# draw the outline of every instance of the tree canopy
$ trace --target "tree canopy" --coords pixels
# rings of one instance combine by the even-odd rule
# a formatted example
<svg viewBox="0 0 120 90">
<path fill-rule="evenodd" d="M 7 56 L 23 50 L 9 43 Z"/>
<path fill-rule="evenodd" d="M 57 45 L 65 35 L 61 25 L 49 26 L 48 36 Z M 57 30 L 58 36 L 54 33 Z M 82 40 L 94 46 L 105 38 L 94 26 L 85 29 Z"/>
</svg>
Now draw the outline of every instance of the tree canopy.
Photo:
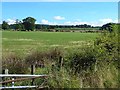
<svg viewBox="0 0 120 90">
<path fill-rule="evenodd" d="M 32 32 L 35 28 L 35 21 L 37 20 L 31 17 L 26 17 L 28 18 L 23 19 L 23 23 L 25 30 L 29 30 L 27 31 L 32 30 Z"/>
<path fill-rule="evenodd" d="M 7 28 L 8 30 L 9 26 L 7 22 L 5 21 L 3 21 L 2 25 L 2 29 L 6 30 Z"/>
</svg>

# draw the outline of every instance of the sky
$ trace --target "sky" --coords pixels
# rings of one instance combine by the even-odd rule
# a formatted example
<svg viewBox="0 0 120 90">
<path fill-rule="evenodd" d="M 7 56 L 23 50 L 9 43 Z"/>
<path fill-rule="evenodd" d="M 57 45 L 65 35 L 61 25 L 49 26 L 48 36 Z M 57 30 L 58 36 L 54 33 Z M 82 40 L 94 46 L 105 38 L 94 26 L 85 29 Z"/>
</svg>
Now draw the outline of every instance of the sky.
<svg viewBox="0 0 120 90">
<path fill-rule="evenodd" d="M 22 20 L 23 19 L 27 17 L 33 17 L 36 19 L 36 23 L 39 24 L 59 25 L 74 25 L 85 24 L 89 24 L 93 26 L 102 26 L 102 25 L 110 22 L 114 22 L 117 23 L 118 21 L 118 3 L 116 2 L 2 2 L 2 19 L 1 21 L 5 20 L 6 21 L 10 24 L 14 24 L 16 19 Z"/>
</svg>

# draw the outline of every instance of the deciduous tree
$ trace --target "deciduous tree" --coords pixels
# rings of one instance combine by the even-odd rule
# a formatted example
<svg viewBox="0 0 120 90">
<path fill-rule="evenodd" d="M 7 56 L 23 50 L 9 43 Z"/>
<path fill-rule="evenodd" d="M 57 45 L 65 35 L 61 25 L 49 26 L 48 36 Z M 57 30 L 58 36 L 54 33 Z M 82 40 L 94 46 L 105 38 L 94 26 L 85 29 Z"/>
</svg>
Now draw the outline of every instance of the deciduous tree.
<svg viewBox="0 0 120 90">
<path fill-rule="evenodd" d="M 5 21 L 3 21 L 2 25 L 2 29 L 5 29 L 3 30 L 9 29 L 9 26 L 7 22 Z"/>
<path fill-rule="evenodd" d="M 35 28 L 35 21 L 37 20 L 32 17 L 28 17 L 24 19 L 23 18 L 23 23 L 25 30 L 29 30 L 27 31 L 32 30 L 32 32 Z"/>
</svg>

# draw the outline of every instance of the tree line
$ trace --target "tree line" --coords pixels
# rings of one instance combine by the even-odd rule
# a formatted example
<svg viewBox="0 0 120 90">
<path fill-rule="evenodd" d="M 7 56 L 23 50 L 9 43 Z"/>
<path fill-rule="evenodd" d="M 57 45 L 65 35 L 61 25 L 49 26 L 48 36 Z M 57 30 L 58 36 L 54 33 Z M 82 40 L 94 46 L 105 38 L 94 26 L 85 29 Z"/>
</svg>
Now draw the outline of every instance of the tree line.
<svg viewBox="0 0 120 90">
<path fill-rule="evenodd" d="M 9 26 L 8 22 L 4 21 L 2 23 L 2 29 L 5 30 L 11 29 L 19 31 L 20 31 L 24 30 L 22 31 L 26 30 L 24 31 L 28 30 L 27 31 L 42 30 L 46 30 L 60 28 L 60 29 L 63 28 L 98 28 L 100 27 L 96 27 L 89 25 L 85 24 L 81 25 L 53 25 L 39 24 L 35 24 L 36 20 L 36 19 L 32 17 L 28 17 L 26 18 L 21 21 L 17 19 L 16 20 L 15 24 L 10 24 Z"/>
<path fill-rule="evenodd" d="M 110 30 L 108 31 L 112 30 L 111 27 L 112 24 L 115 24 L 113 23 L 108 23 L 106 24 L 101 27 L 99 26 L 93 26 L 85 24 L 79 25 L 53 25 L 39 24 L 35 24 L 36 20 L 36 19 L 32 17 L 28 17 L 26 18 L 21 21 L 17 19 L 16 20 L 15 24 L 10 24 L 9 26 L 8 22 L 4 21 L 2 22 L 2 26 L 1 24 L 3 30 L 7 30 L 11 29 L 17 31 L 47 31 L 54 30 L 58 30 L 58 29 L 62 31 L 62 30 L 66 30 L 69 29 L 69 31 L 72 30 L 92 30 L 90 29 L 99 30 Z"/>
<path fill-rule="evenodd" d="M 9 26 L 8 22 L 4 21 L 3 21 L 2 25 L 2 29 L 5 30 L 11 29 L 18 30 L 29 30 L 27 31 L 32 30 L 36 29 L 35 28 L 35 21 L 37 20 L 31 17 L 28 17 L 26 18 L 21 21 L 17 19 L 16 20 L 15 24 L 10 24 Z"/>
</svg>

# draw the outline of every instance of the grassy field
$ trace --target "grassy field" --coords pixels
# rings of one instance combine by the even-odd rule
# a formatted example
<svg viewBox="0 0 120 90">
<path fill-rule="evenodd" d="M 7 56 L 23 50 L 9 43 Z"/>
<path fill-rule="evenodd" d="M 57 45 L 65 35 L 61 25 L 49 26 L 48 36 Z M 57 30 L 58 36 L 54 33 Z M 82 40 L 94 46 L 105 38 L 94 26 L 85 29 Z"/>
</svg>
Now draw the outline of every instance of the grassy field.
<svg viewBox="0 0 120 90">
<path fill-rule="evenodd" d="M 42 32 L 38 31 L 34 32 L 30 31 L 29 32 L 19 31 L 3 31 L 2 34 L 2 45 L 3 49 L 2 60 L 2 69 L 8 69 L 10 74 L 30 74 L 31 72 L 30 67 L 34 64 L 36 68 L 34 74 L 46 74 L 49 76 L 45 81 L 44 83 L 41 82 L 45 80 L 43 79 L 37 79 L 34 81 L 35 85 L 51 88 L 115 88 L 120 87 L 120 81 L 118 69 L 119 67 L 119 57 L 118 53 L 119 49 L 118 36 L 118 28 L 117 26 L 113 26 L 113 30 L 112 32 L 108 32 L 106 31 L 99 35 L 99 33 L 90 33 L 68 32 Z M 16 83 L 16 85 L 22 86 L 26 85 L 30 85 L 31 81 L 24 81 Z M 60 47 L 58 48 L 55 47 Z"/>
<path fill-rule="evenodd" d="M 3 31 L 2 33 L 3 61 L 2 66 L 3 68 L 7 68 L 9 69 L 9 73 L 19 73 L 30 74 L 30 66 L 34 64 L 37 65 L 41 64 L 39 63 L 44 64 L 44 67 L 36 67 L 35 74 L 46 74 L 50 77 L 48 79 L 47 77 L 47 82 L 42 86 L 46 86 L 50 88 L 82 88 L 80 87 L 87 88 L 112 88 L 119 87 L 118 82 L 119 84 L 118 73 L 118 65 L 117 58 L 118 60 L 118 55 L 116 54 L 118 49 L 117 45 L 117 41 L 113 42 L 117 38 L 117 35 L 112 38 L 108 38 L 108 36 L 104 36 L 99 37 L 98 42 L 100 38 L 101 40 L 102 41 L 100 45 L 95 45 L 94 41 L 99 35 L 99 33 L 88 33 L 66 32 L 33 32 L 11 31 Z M 103 46 L 107 44 L 105 43 L 110 43 L 112 46 L 114 42 L 116 46 L 114 48 L 110 54 Z M 26 85 L 26 82 L 29 86 L 30 85 L 30 81 L 24 81 L 20 83 L 16 83 L 16 85 Z M 42 79 L 38 80 L 37 78 L 35 81 L 36 86 L 37 85 L 41 85 L 40 83 L 44 80 Z M 38 52 L 35 50 L 39 50 L 43 52 Z M 55 47 L 59 47 L 59 49 L 55 49 Z M 24 57 L 19 57 L 18 55 L 22 56 Z"/>
<path fill-rule="evenodd" d="M 20 53 L 25 54 L 23 53 L 28 53 L 32 50 L 38 49 L 40 50 L 44 50 L 49 48 L 60 47 L 64 49 L 67 49 L 79 47 L 84 44 L 88 44 L 88 45 L 99 35 L 96 33 L 81 33 L 73 32 L 75 33 L 69 32 L 29 32 L 13 31 L 3 31 L 2 33 L 2 37 L 3 45 L 2 43 L 3 49 L 3 54 L 7 52 L 7 53 L 10 52 Z"/>
</svg>

